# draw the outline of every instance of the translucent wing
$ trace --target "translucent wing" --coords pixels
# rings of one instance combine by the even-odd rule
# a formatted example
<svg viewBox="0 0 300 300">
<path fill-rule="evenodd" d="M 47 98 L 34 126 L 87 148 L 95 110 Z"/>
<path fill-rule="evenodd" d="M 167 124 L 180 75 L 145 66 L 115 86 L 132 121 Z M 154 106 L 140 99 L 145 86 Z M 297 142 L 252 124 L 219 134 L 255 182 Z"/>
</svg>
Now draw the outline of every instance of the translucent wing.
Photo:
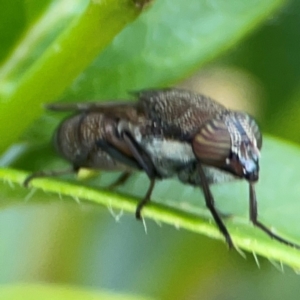
<svg viewBox="0 0 300 300">
<path fill-rule="evenodd" d="M 106 101 L 101 100 L 101 102 L 88 102 L 66 103 L 57 103 L 47 104 L 46 107 L 48 110 L 57 111 L 66 111 L 75 112 L 96 111 L 100 111 L 98 112 L 106 111 L 117 108 L 125 108 L 130 107 L 135 105 L 135 103 L 132 103 L 128 101 L 113 101 L 111 100 L 106 102 Z"/>
<path fill-rule="evenodd" d="M 102 114 L 108 117 L 115 119 L 124 119 L 129 121 L 136 122 L 139 116 L 141 116 L 137 109 L 137 103 L 128 101 L 129 102 L 119 101 L 114 101 L 106 102 L 100 101 L 102 102 L 90 102 L 68 103 L 55 103 L 46 105 L 47 110 L 67 112 L 83 113 L 87 113 L 92 112 Z"/>
</svg>

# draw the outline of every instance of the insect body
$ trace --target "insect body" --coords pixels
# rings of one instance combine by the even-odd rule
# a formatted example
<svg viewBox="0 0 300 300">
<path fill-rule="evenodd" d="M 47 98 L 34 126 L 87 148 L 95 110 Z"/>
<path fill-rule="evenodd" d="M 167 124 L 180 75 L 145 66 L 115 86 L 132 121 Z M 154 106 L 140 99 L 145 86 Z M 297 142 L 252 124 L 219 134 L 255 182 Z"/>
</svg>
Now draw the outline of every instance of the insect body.
<svg viewBox="0 0 300 300">
<path fill-rule="evenodd" d="M 300 247 L 276 235 L 257 220 L 257 205 L 254 184 L 259 179 L 259 157 L 262 144 L 262 137 L 259 129 L 253 118 L 242 112 L 231 111 L 209 98 L 188 91 L 175 89 L 164 89 L 162 90 L 147 90 L 136 93 L 138 102 L 108 103 L 54 104 L 48 107 L 53 110 L 76 111 L 75 115 L 62 122 L 55 136 L 55 142 L 58 152 L 73 164 L 75 170 L 81 167 L 99 168 L 108 170 L 145 171 L 150 179 L 151 183 L 146 195 L 137 207 L 136 216 L 140 217 L 142 208 L 150 199 L 155 180 L 177 176 L 180 181 L 196 186 L 201 186 L 207 206 L 211 213 L 217 225 L 230 247 L 234 246 L 230 235 L 214 205 L 214 200 L 209 185 L 213 183 L 227 181 L 237 178 L 244 179 L 249 182 L 250 216 L 252 223 L 273 238 L 285 244 L 298 248 Z"/>
<path fill-rule="evenodd" d="M 214 201 L 208 184 L 230 178 L 230 177 L 209 168 L 204 170 L 204 167 L 214 167 L 240 178 L 250 181 L 251 191 L 254 195 L 253 182 L 258 181 L 259 167 L 259 153 L 262 143 L 262 136 L 255 121 L 248 114 L 230 111 L 214 101 L 203 96 L 186 91 L 173 89 L 164 90 L 144 91 L 138 93 L 139 104 L 150 123 L 146 125 L 136 125 L 125 121 L 119 128 L 119 135 L 129 134 L 136 143 L 136 158 L 145 170 L 154 169 L 161 178 L 177 175 L 182 182 L 202 186 L 207 206 L 211 212 L 220 230 L 224 235 L 229 246 L 233 246 L 231 238 L 217 211 L 214 206 Z M 139 155 L 144 152 L 148 154 L 154 167 L 146 163 Z M 257 219 L 257 212 L 255 211 L 251 220 L 257 226 L 261 227 Z M 256 209 L 255 197 L 251 197 L 251 207 L 252 211 Z M 273 233 L 262 229 L 273 237 Z M 155 175 L 147 172 L 150 178 Z"/>
<path fill-rule="evenodd" d="M 256 123 L 248 114 L 230 111 L 214 101 L 201 95 L 182 90 L 169 89 L 157 91 L 145 91 L 138 93 L 140 103 L 150 125 L 137 125 L 127 122 L 119 127 L 119 131 L 130 132 L 136 141 L 148 154 L 156 166 L 168 161 L 172 162 L 177 169 L 176 173 L 183 167 L 195 162 L 200 162 L 204 165 L 224 170 L 238 177 L 253 181 L 258 180 L 259 164 L 258 166 L 259 152 L 262 145 L 262 136 Z M 169 169 L 164 166 L 161 171 L 162 174 Z"/>
<path fill-rule="evenodd" d="M 116 171 L 123 170 L 127 170 L 133 168 L 139 168 L 138 164 L 136 164 L 134 160 L 130 158 L 130 152 L 127 148 L 126 144 L 116 137 L 115 129 L 117 125 L 117 116 L 111 117 L 108 115 L 94 111 L 87 111 L 73 116 L 63 121 L 59 127 L 54 137 L 54 143 L 57 150 L 62 156 L 73 164 L 75 170 L 83 167 L 88 168 Z M 107 152 L 102 150 L 98 145 L 101 141 L 105 141 L 114 146 L 115 152 L 119 151 L 124 153 L 124 162 L 112 158 Z"/>
<path fill-rule="evenodd" d="M 72 168 L 66 170 L 39 172 L 34 173 L 26 178 L 23 185 L 27 186 L 32 179 L 39 177 L 52 176 L 56 176 L 64 174 L 77 172 L 81 168 L 85 168 L 98 169 L 110 171 L 123 171 L 125 180 L 133 170 L 140 169 L 139 165 L 132 159 L 125 143 L 115 137 L 115 129 L 117 125 L 117 121 L 121 116 L 129 120 L 134 117 L 135 109 L 129 107 L 124 111 L 122 104 L 110 108 L 111 105 L 101 105 L 101 109 L 99 112 L 99 104 L 94 104 L 90 103 L 85 105 L 81 104 L 59 104 L 49 105 L 48 109 L 53 110 L 77 112 L 73 116 L 69 117 L 62 122 L 55 133 L 53 141 L 57 152 L 72 164 Z M 98 145 L 102 141 L 106 141 L 114 144 L 114 156 L 120 153 L 118 159 L 116 159 L 101 149 Z M 133 116 L 130 116 L 131 112 L 133 112 Z"/>
</svg>

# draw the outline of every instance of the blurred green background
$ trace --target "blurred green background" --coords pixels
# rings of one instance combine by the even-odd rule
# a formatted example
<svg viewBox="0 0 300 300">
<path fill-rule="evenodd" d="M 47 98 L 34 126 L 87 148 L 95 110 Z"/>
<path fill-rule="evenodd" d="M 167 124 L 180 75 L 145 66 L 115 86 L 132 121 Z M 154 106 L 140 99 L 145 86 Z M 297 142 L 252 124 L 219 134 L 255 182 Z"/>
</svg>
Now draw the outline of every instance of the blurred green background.
<svg viewBox="0 0 300 300">
<path fill-rule="evenodd" d="M 122 13 L 130 15 L 117 25 L 118 1 L 106 1 L 107 8 L 101 8 L 101 1 L 90 2 L 81 0 L 15 1 L 1 0 L 0 5 L 0 122 L 2 141 L 0 163 L 2 167 L 12 167 L 29 171 L 60 168 L 66 165 L 55 153 L 50 144 L 53 131 L 63 116 L 43 111 L 41 103 L 58 101 L 77 101 L 127 97 L 127 91 L 150 87 L 177 85 L 207 94 L 230 107 L 248 111 L 257 118 L 263 132 L 299 144 L 300 90 L 300 1 L 253 0 L 249 1 L 193 0 L 186 2 L 178 0 L 156 0 L 140 15 L 131 12 L 130 1 L 119 1 L 129 10 Z M 140 295 L 137 299 L 151 298 L 156 299 L 283 299 L 295 299 L 300 292 L 299 277 L 295 271 L 258 256 L 259 268 L 254 257 L 248 254 L 246 260 L 234 251 L 228 251 L 223 243 L 186 231 L 147 220 L 147 235 L 141 223 L 135 220 L 133 215 L 111 210 L 95 205 L 61 199 L 50 194 L 28 190 L 2 183 L 0 193 L 2 209 L 0 216 L 0 283 L 4 285 L 19 283 L 39 283 L 67 285 L 75 294 L 57 295 L 57 299 L 111 299 L 109 295 L 88 296 L 76 292 L 76 288 L 114 292 L 124 299 L 126 295 Z M 92 40 L 71 30 L 87 9 L 96 9 L 107 10 L 101 28 L 96 28 Z M 168 183 L 161 182 L 155 191 L 153 199 L 185 199 L 191 192 L 200 193 L 182 185 L 173 190 Z M 143 195 L 148 183 L 146 176 L 137 174 L 120 191 L 126 194 Z M 94 186 L 106 186 L 116 175 L 102 174 L 84 183 Z M 0 299 L 25 299 L 25 292 L 13 287 L 9 292 L 0 294 Z M 248 216 L 246 198 L 233 204 L 241 215 Z M 114 24 L 117 29 L 101 47 L 94 40 L 100 39 Z M 62 38 L 77 41 L 78 45 L 63 48 Z M 79 52 L 83 49 L 99 49 L 97 57 L 90 51 Z M 88 26 L 93 14 L 82 23 Z M 51 293 L 46 289 L 40 299 Z M 222 193 L 222 186 L 217 186 L 218 192 Z"/>
</svg>

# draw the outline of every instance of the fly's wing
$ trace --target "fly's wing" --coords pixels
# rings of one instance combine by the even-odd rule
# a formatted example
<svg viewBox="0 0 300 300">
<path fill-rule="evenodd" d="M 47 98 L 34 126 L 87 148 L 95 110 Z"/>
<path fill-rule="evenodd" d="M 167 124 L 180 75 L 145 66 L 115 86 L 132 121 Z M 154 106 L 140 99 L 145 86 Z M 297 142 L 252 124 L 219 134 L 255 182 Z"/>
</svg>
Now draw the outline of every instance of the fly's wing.
<svg viewBox="0 0 300 300">
<path fill-rule="evenodd" d="M 48 104 L 45 106 L 48 110 L 57 111 L 65 111 L 76 112 L 97 111 L 104 111 L 109 109 L 113 109 L 117 107 L 121 107 L 124 108 L 132 106 L 134 106 L 134 103 L 130 103 L 129 101 L 106 101 L 101 100 L 101 102 L 89 102 L 67 103 L 54 103 Z"/>
<path fill-rule="evenodd" d="M 84 113 L 88 113 L 92 112 L 99 113 L 111 118 L 116 119 L 123 119 L 135 122 L 137 121 L 139 117 L 142 117 L 142 112 L 137 111 L 137 103 L 128 101 L 129 102 L 121 101 L 123 102 L 118 101 L 114 102 L 106 102 L 100 101 L 102 102 L 92 102 L 70 103 L 55 103 L 46 105 L 47 110 L 66 112 Z"/>
<path fill-rule="evenodd" d="M 146 118 L 155 124 L 156 128 L 161 131 L 167 136 L 185 138 L 191 135 L 201 127 L 203 123 L 217 114 L 227 111 L 225 107 L 208 97 L 182 89 L 164 89 L 156 90 L 144 90 L 132 93 L 138 97 L 138 102 L 123 101 L 97 102 L 65 103 L 56 103 L 45 106 L 47 109 L 55 111 L 86 112 L 98 112 L 113 118 L 128 120 L 134 123 L 142 123 L 137 120 Z"/>
<path fill-rule="evenodd" d="M 166 136 L 183 138 L 187 138 L 200 128 L 204 122 L 210 119 L 217 114 L 226 112 L 227 110 L 224 106 L 203 95 L 180 89 L 162 89 L 160 90 L 144 90 L 134 93 L 138 97 L 140 106 L 147 118 L 154 122 L 156 127 L 160 128 Z"/>
</svg>

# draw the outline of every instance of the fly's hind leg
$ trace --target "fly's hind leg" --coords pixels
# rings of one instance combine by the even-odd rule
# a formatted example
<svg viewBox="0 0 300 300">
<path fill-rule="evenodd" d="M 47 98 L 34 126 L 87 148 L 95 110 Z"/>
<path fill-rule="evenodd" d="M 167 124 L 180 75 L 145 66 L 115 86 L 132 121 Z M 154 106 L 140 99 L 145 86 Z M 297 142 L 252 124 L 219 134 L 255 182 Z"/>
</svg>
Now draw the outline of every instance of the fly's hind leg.
<svg viewBox="0 0 300 300">
<path fill-rule="evenodd" d="M 130 133 L 126 131 L 121 131 L 119 134 L 119 138 L 123 140 L 131 151 L 132 157 L 129 157 L 125 154 L 118 150 L 115 146 L 104 140 L 100 140 L 96 143 L 102 150 L 106 152 L 114 159 L 128 166 L 133 167 L 137 169 L 145 171 L 149 178 L 151 182 L 146 194 L 137 206 L 135 215 L 137 219 L 141 219 L 142 208 L 150 201 L 152 192 L 154 188 L 155 184 L 155 180 L 158 176 L 156 172 L 155 168 L 150 158 L 136 142 Z M 124 174 L 124 178 L 128 176 Z"/>
<path fill-rule="evenodd" d="M 23 183 L 24 187 L 28 187 L 30 182 L 35 179 L 37 178 L 54 177 L 70 174 L 77 173 L 79 169 L 79 168 L 75 167 L 73 167 L 67 169 L 50 171 L 40 171 L 33 173 L 25 178 L 24 182 Z"/>
</svg>

